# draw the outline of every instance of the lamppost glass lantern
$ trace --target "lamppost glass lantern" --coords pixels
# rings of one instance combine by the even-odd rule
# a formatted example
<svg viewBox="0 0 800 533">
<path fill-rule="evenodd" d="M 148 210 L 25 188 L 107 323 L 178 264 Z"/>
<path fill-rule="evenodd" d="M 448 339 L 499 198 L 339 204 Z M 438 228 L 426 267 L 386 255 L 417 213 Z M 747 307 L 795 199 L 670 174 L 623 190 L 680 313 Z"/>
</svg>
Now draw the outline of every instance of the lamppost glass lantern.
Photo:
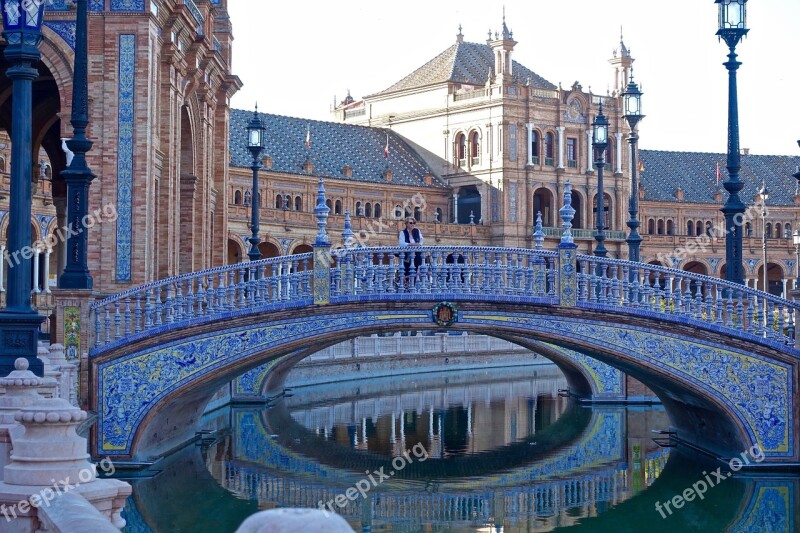
<svg viewBox="0 0 800 533">
<path fill-rule="evenodd" d="M 10 45 L 20 44 L 36 46 L 41 38 L 41 30 L 45 8 L 44 0 L 1 0 L 4 34 Z"/>
<path fill-rule="evenodd" d="M 608 142 L 608 128 L 609 124 L 607 118 L 603 115 L 602 108 L 602 103 L 599 108 L 599 112 L 592 124 L 593 128 L 593 144 L 601 151 L 605 149 Z"/>
<path fill-rule="evenodd" d="M 715 0 L 719 7 L 719 30 L 742 30 L 746 29 L 746 4 L 747 0 Z"/>
<path fill-rule="evenodd" d="M 253 117 L 248 124 L 247 128 L 248 148 L 254 152 L 261 151 L 264 147 L 264 138 L 265 128 L 258 114 L 257 107 Z"/>
<path fill-rule="evenodd" d="M 624 113 L 623 117 L 628 121 L 632 129 L 643 116 L 641 112 L 641 97 L 643 93 L 641 92 L 631 76 L 628 86 L 623 94 L 624 102 Z"/>
</svg>

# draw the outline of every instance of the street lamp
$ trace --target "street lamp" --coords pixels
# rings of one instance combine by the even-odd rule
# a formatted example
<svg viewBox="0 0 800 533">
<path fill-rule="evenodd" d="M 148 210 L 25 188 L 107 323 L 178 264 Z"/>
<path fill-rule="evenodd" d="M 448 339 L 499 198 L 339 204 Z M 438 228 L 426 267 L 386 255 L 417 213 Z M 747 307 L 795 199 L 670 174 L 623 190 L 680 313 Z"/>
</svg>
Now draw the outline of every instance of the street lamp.
<svg viewBox="0 0 800 533">
<path fill-rule="evenodd" d="M 598 172 L 596 203 L 596 232 L 595 237 L 597 245 L 594 251 L 594 256 L 606 257 L 607 251 L 604 245 L 605 236 L 604 229 L 604 220 L 605 216 L 604 205 L 603 175 L 603 171 L 605 164 L 605 152 L 608 142 L 608 128 L 609 124 L 607 118 L 603 115 L 601 102 L 599 108 L 598 114 L 592 124 L 593 130 L 593 139 L 592 143 L 597 155 L 597 161 L 595 162 Z"/>
<path fill-rule="evenodd" d="M 766 223 L 765 219 L 767 214 L 766 203 L 769 197 L 769 193 L 764 183 L 762 181 L 762 186 L 759 191 L 759 196 L 760 196 L 762 211 L 761 209 L 762 223 L 762 245 L 763 273 L 763 292 L 769 292 L 768 287 L 767 260 L 767 238 Z"/>
<path fill-rule="evenodd" d="M 641 98 L 642 94 L 633 78 L 632 68 L 629 83 L 623 95 L 624 105 L 624 117 L 628 123 L 631 131 L 628 141 L 631 147 L 631 180 L 629 204 L 629 212 L 630 218 L 627 224 L 631 231 L 627 239 L 630 261 L 640 262 L 640 244 L 642 240 L 637 229 L 640 225 L 638 218 L 638 185 L 636 144 L 638 140 L 637 124 L 644 116 L 641 112 Z"/>
<path fill-rule="evenodd" d="M 4 30 L 2 34 L 7 43 L 4 54 L 10 65 L 6 72 L 8 78 L 12 80 L 11 175 L 9 199 L 8 250 L 9 254 L 8 271 L 7 306 L 0 314 L 0 376 L 5 376 L 14 370 L 14 360 L 21 356 L 28 360 L 29 369 L 39 376 L 43 376 L 43 365 L 37 356 L 38 331 L 43 319 L 31 305 L 32 278 L 31 273 L 31 215 L 32 193 L 31 185 L 32 165 L 32 82 L 38 75 L 38 69 L 32 66 L 41 59 L 38 45 L 42 38 L 41 29 L 45 8 L 43 0 L 26 0 L 21 5 L 19 0 L 0 0 Z"/>
<path fill-rule="evenodd" d="M 251 230 L 253 235 L 248 239 L 251 245 L 248 256 L 252 262 L 261 258 L 261 253 L 258 247 L 260 240 L 258 235 L 259 229 L 259 209 L 260 199 L 258 177 L 258 172 L 261 167 L 260 160 L 261 153 L 263 152 L 265 143 L 265 127 L 258 114 L 257 105 L 256 106 L 253 117 L 247 125 L 247 146 L 253 157 L 253 162 L 251 168 L 253 172 L 252 192 L 251 201 Z"/>
<path fill-rule="evenodd" d="M 59 279 L 59 289 L 93 289 L 93 280 L 88 267 L 88 244 L 89 228 L 84 226 L 88 209 L 90 183 L 95 177 L 88 167 L 85 155 L 94 144 L 86 137 L 86 130 L 89 122 L 88 109 L 88 61 L 87 0 L 77 0 L 74 72 L 71 124 L 73 128 L 73 138 L 65 142 L 67 147 L 74 154 L 69 167 L 61 173 L 67 185 L 67 224 L 73 230 L 67 241 L 67 262 L 64 270 Z"/>
<path fill-rule="evenodd" d="M 728 110 L 728 150 L 726 167 L 728 171 L 728 179 L 722 184 L 729 194 L 726 203 L 721 210 L 724 214 L 726 222 L 726 277 L 728 281 L 744 284 L 744 273 L 742 257 L 742 248 L 743 244 L 741 222 L 745 207 L 739 196 L 739 191 L 745 186 L 739 178 L 740 165 L 738 111 L 736 76 L 736 71 L 741 64 L 736 59 L 735 47 L 741 39 L 749 31 L 746 27 L 746 0 L 714 0 L 719 7 L 719 27 L 717 34 L 729 47 L 728 61 L 724 65 L 729 73 Z"/>
</svg>

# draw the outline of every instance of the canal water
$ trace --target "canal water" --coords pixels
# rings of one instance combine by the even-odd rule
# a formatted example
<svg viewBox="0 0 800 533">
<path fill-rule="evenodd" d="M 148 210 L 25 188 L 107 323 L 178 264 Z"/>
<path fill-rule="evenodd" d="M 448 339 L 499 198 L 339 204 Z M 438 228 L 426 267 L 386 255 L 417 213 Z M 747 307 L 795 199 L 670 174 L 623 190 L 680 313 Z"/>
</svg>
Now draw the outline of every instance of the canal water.
<svg viewBox="0 0 800 533">
<path fill-rule="evenodd" d="M 522 532 L 539 531 L 688 532 L 800 532 L 800 477 L 781 474 L 753 475 L 732 465 L 714 463 L 670 442 L 668 417 L 660 406 L 585 406 L 563 395 L 566 383 L 555 366 L 543 366 L 411 375 L 296 388 L 275 404 L 231 406 L 209 414 L 206 423 L 223 428 L 129 479 L 135 488 L 126 508 L 127 532 L 233 532 L 246 517 L 260 510 L 282 507 L 322 507 L 343 516 L 357 532 Z M 756 463 L 759 454 L 753 451 L 746 459 Z"/>
</svg>

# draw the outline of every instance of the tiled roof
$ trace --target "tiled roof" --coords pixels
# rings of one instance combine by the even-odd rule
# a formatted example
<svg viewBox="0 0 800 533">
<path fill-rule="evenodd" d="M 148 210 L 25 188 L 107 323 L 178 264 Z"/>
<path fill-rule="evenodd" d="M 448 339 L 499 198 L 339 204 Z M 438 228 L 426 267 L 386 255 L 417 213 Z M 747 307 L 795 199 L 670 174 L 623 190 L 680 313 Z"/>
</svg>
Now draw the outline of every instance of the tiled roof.
<svg viewBox="0 0 800 533">
<path fill-rule="evenodd" d="M 474 85 L 485 85 L 488 79 L 489 73 L 494 73 L 494 55 L 489 45 L 485 44 L 463 42 L 454 44 L 430 61 L 387 89 L 375 94 L 378 95 L 440 83 L 450 82 Z M 524 83 L 530 78 L 530 85 L 537 89 L 556 90 L 556 86 L 517 62 L 512 60 L 512 67 L 513 77 Z"/>
<path fill-rule="evenodd" d="M 305 174 L 303 167 L 309 155 L 313 164 L 313 176 L 363 182 L 387 183 L 383 175 L 388 165 L 393 174 L 392 184 L 401 185 L 444 188 L 443 182 L 434 174 L 432 185 L 426 185 L 423 180 L 424 174 L 431 172 L 419 155 L 396 133 L 385 129 L 297 118 L 261 113 L 260 116 L 266 127 L 266 148 L 263 155 L 273 158 L 271 171 L 293 174 Z M 246 146 L 246 128 L 253 115 L 252 111 L 232 109 L 230 121 L 230 135 L 231 165 L 237 167 L 251 167 L 252 157 Z M 352 176 L 347 179 L 341 170 L 348 164 L 352 169 Z M 383 156 L 388 132 L 389 138 L 389 155 L 388 160 Z M 307 151 L 305 145 L 307 130 L 310 130 L 311 149 Z"/>
<path fill-rule="evenodd" d="M 726 154 L 640 150 L 639 156 L 645 168 L 641 175 L 642 186 L 645 190 L 645 199 L 652 201 L 691 203 L 715 203 L 713 197 L 718 191 L 723 193 L 723 203 L 728 194 L 721 183 L 727 179 Z M 793 198 L 797 192 L 797 182 L 792 176 L 800 162 L 800 156 L 759 155 L 742 155 L 739 177 L 745 184 L 739 195 L 744 204 L 751 205 L 764 180 L 770 195 L 768 203 L 772 205 L 794 206 Z M 678 188 L 682 189 L 684 196 L 683 200 L 678 200 L 674 194 Z M 718 163 L 720 171 L 720 180 L 717 184 L 716 171 Z"/>
</svg>

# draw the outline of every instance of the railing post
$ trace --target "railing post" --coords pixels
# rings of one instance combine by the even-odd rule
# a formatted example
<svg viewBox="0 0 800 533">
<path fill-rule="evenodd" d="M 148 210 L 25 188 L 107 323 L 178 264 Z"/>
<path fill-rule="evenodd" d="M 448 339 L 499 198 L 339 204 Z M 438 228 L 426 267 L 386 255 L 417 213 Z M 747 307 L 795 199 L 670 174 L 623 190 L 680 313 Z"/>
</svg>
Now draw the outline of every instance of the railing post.
<svg viewBox="0 0 800 533">
<path fill-rule="evenodd" d="M 571 222 L 575 213 L 575 209 L 571 207 L 571 191 L 570 182 L 566 181 L 564 191 L 564 205 L 559 211 L 563 230 L 561 239 L 558 249 L 558 286 L 557 291 L 558 305 L 564 307 L 573 307 L 577 305 L 577 283 L 576 254 L 577 246 L 574 242 L 571 233 Z"/>
<path fill-rule="evenodd" d="M 313 288 L 314 300 L 314 305 L 325 305 L 330 302 L 331 284 L 330 276 L 331 270 L 331 247 L 330 240 L 326 232 L 327 218 L 330 210 L 325 203 L 325 192 L 323 180 L 321 177 L 319 181 L 317 204 L 314 210 L 319 230 L 313 247 L 314 257 L 314 284 Z"/>
</svg>

